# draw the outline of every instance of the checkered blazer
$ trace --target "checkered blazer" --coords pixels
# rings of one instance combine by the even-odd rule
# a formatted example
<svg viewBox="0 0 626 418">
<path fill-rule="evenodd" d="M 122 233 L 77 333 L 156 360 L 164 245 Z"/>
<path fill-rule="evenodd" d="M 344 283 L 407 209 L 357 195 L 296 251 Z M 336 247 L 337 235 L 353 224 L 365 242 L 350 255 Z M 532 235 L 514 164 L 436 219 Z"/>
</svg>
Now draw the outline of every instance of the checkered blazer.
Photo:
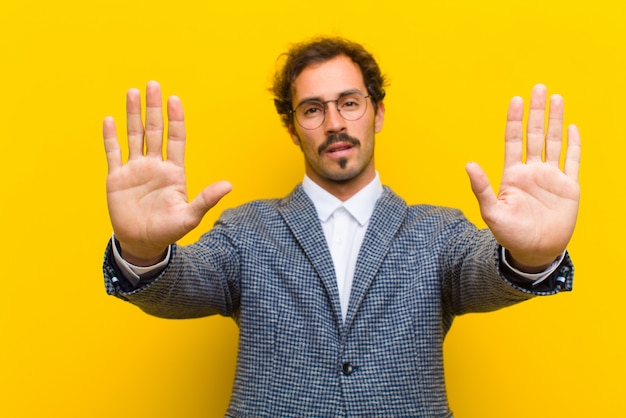
<svg viewBox="0 0 626 418">
<path fill-rule="evenodd" d="M 378 201 L 360 251 L 346 320 L 342 321 L 338 292 L 332 259 L 313 204 L 300 186 L 284 199 L 256 201 L 225 212 L 213 228 L 196 243 L 186 247 L 174 246 L 170 263 L 159 276 L 133 288 L 121 276 L 108 247 L 104 265 L 106 291 L 139 306 L 149 314 L 167 318 L 185 318 L 219 314 L 233 317 L 239 325 L 240 335 L 236 374 L 227 417 L 452 417 L 446 397 L 442 348 L 445 336 L 456 314 L 494 310 L 529 298 L 536 294 L 550 294 L 571 289 L 573 270 L 569 257 L 541 289 L 529 290 L 516 283 L 514 275 L 504 271 L 498 256 L 498 245 L 488 230 L 478 230 L 457 210 L 425 205 L 409 206 L 387 187 Z M 557 287 L 557 274 L 565 278 L 565 284 Z"/>
</svg>

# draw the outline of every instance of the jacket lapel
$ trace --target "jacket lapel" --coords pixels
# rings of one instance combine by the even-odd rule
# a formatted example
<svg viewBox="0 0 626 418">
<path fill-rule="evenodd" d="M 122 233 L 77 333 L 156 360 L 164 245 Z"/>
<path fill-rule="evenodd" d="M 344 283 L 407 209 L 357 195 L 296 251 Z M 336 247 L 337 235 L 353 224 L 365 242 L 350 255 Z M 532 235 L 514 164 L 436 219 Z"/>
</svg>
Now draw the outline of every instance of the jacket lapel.
<svg viewBox="0 0 626 418">
<path fill-rule="evenodd" d="M 299 184 L 293 192 L 282 200 L 279 207 L 279 211 L 317 273 L 332 304 L 337 322 L 341 329 L 341 311 L 336 277 L 333 262 L 319 218 L 313 204 Z"/>
<path fill-rule="evenodd" d="M 403 221 L 407 208 L 406 203 L 386 186 L 383 194 L 378 201 L 369 223 L 358 257 L 345 325 L 348 327 L 362 302 L 381 264 L 391 247 L 394 238 Z"/>
</svg>

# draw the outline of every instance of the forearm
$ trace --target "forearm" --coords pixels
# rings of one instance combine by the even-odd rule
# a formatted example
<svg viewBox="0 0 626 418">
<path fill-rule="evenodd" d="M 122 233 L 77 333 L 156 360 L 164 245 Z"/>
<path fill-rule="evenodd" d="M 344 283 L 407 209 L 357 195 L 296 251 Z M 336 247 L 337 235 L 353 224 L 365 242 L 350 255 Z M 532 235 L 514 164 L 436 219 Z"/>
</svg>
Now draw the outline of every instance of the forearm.
<svg viewBox="0 0 626 418">
<path fill-rule="evenodd" d="M 226 272 L 233 270 L 219 265 L 224 259 L 209 257 L 196 248 L 191 249 L 186 247 L 172 246 L 171 257 L 165 269 L 151 276 L 143 277 L 134 283 L 125 276 L 115 259 L 113 248 L 110 242 L 105 257 L 104 265 L 105 285 L 108 293 L 132 303 L 151 315 L 168 318 L 188 318 L 212 315 L 216 313 L 227 316 L 232 314 L 236 298 L 233 294 L 235 281 L 228 277 Z"/>
<path fill-rule="evenodd" d="M 566 252 L 561 261 L 539 275 L 520 274 L 509 266 L 503 257 L 504 252 L 488 230 L 474 231 L 470 230 L 456 231 L 451 235 L 454 246 L 444 254 L 444 297 L 455 314 L 492 311 L 517 303 L 538 295 L 550 295 L 572 289 L 573 267 Z"/>
</svg>

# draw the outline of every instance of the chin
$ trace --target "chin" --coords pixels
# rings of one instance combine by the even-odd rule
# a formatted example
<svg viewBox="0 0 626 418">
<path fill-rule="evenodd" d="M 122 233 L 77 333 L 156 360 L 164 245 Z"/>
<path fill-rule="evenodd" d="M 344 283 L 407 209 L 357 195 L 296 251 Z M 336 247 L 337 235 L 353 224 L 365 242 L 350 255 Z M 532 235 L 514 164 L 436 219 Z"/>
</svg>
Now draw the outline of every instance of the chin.
<svg viewBox="0 0 626 418">
<path fill-rule="evenodd" d="M 348 182 L 352 180 L 356 179 L 363 174 L 363 170 L 359 170 L 346 168 L 346 169 L 337 170 L 332 172 L 333 173 L 328 173 L 327 179 L 337 182 Z"/>
</svg>

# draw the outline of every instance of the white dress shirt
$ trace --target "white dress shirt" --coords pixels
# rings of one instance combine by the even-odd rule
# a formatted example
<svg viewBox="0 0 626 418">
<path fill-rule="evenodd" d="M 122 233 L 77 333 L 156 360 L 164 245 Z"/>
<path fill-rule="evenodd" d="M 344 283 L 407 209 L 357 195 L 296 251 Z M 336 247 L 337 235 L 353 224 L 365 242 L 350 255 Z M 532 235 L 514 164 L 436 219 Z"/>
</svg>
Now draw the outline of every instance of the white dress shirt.
<svg viewBox="0 0 626 418">
<path fill-rule="evenodd" d="M 305 192 L 313 202 L 319 217 L 330 251 L 333 261 L 337 278 L 337 284 L 339 293 L 342 317 L 345 321 L 347 313 L 349 300 L 357 259 L 366 230 L 377 200 L 382 195 L 383 189 L 377 172 L 376 177 L 366 186 L 349 199 L 343 202 L 322 188 L 305 175 L 302 185 Z"/>
</svg>

